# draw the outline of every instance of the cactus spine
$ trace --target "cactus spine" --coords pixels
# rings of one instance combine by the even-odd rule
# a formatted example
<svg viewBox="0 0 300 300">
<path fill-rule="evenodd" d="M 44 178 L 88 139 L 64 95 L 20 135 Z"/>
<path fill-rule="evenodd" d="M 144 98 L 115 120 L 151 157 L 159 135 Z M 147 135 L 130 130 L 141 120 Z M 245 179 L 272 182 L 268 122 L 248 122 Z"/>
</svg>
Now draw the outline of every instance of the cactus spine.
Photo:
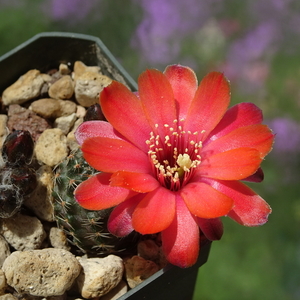
<svg viewBox="0 0 300 300">
<path fill-rule="evenodd" d="M 98 172 L 90 166 L 83 158 L 81 150 L 79 149 L 71 154 L 55 168 L 55 174 L 53 194 L 55 200 L 54 205 L 55 217 L 59 228 L 62 228 L 67 234 L 72 244 L 76 246 L 83 252 L 91 255 L 96 254 L 98 255 L 112 253 L 118 251 L 117 246 L 119 238 L 112 235 L 108 232 L 106 225 L 111 209 L 96 211 L 86 210 L 79 205 L 74 198 L 73 192 L 78 185 L 83 181 L 87 179 L 94 174 Z"/>
</svg>

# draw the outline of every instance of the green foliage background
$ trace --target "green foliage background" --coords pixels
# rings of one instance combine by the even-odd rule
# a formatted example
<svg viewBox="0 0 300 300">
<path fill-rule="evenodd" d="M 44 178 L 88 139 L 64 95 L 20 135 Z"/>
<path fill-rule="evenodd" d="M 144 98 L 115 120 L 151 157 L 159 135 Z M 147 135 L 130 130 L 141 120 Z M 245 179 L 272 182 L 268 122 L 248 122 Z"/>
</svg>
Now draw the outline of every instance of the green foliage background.
<svg viewBox="0 0 300 300">
<path fill-rule="evenodd" d="M 224 217 L 225 233 L 221 241 L 213 243 L 208 262 L 200 269 L 193 300 L 225 300 L 229 299 L 252 300 L 293 300 L 300 299 L 300 225 L 299 148 L 289 152 L 269 155 L 264 163 L 265 182 L 251 186 L 272 206 L 273 211 L 267 224 L 258 228 L 245 228 Z M 144 17 L 143 9 L 137 1 L 125 0 L 99 1 L 99 5 L 85 18 L 78 20 L 72 16 L 58 20 L 50 16 L 43 8 L 44 0 L 20 1 L 14 6 L 0 0 L 0 56 L 38 33 L 45 31 L 66 31 L 89 34 L 100 37 L 134 79 L 147 67 L 165 68 L 161 63 L 149 63 L 138 50 L 132 48 L 132 39 L 137 27 Z M 267 119 L 283 117 L 299 123 L 300 89 L 300 31 L 298 35 L 287 36 L 272 55 L 272 59 L 261 57 L 260 62 L 268 62 L 269 73 L 262 88 L 245 93 L 239 86 L 237 81 L 232 81 L 232 102 L 252 101 L 262 108 Z M 181 49 L 175 61 L 170 61 L 165 63 L 177 63 L 190 60 L 196 61 L 196 71 L 199 78 L 211 69 L 223 70 L 221 62 L 226 58 L 227 52 L 234 40 L 250 31 L 257 21 L 246 8 L 249 1 L 230 0 L 222 11 L 211 15 L 211 19 L 238 20 L 240 28 L 235 35 L 223 39 L 211 39 L 210 35 L 200 35 L 201 41 L 194 31 L 181 38 Z M 296 1 L 291 1 L 290 11 L 300 11 Z M 271 6 L 277 1 L 269 1 Z M 285 21 L 289 21 L 288 12 Z M 156 46 L 149 44 L 150 49 Z M 0 76 L 6 76 L 2 72 Z"/>
</svg>

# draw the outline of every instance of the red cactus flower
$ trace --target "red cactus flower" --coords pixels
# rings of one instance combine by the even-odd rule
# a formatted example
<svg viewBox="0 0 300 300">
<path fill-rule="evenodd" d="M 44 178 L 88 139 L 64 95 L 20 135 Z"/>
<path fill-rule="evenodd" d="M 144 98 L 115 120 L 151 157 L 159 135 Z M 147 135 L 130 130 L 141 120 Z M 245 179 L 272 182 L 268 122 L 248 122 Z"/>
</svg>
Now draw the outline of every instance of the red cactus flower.
<svg viewBox="0 0 300 300">
<path fill-rule="evenodd" d="M 104 114 L 109 123 L 102 121 L 85 121 L 77 130 L 76 137 L 82 148 L 84 157 L 90 165 L 102 172 L 81 183 L 75 191 L 75 198 L 85 209 L 98 210 L 116 206 L 109 219 L 109 231 L 118 236 L 124 236 L 135 230 L 143 234 L 152 234 L 161 232 L 163 250 L 169 262 L 180 267 L 188 267 L 196 262 L 199 251 L 199 228 L 209 240 L 221 239 L 223 231 L 221 217 L 226 215 L 244 226 L 258 226 L 266 222 L 271 209 L 265 201 L 240 180 L 260 181 L 262 173 L 260 167 L 261 162 L 271 149 L 273 141 L 273 134 L 267 126 L 262 124 L 262 112 L 252 103 L 241 103 L 229 109 L 230 95 L 229 83 L 221 73 L 213 72 L 204 77 L 199 86 L 195 74 L 190 68 L 177 65 L 166 67 L 164 73 L 157 70 L 148 70 L 140 75 L 138 82 L 138 93 L 133 93 L 124 85 L 115 81 L 103 90 L 100 97 L 100 104 Z"/>
</svg>

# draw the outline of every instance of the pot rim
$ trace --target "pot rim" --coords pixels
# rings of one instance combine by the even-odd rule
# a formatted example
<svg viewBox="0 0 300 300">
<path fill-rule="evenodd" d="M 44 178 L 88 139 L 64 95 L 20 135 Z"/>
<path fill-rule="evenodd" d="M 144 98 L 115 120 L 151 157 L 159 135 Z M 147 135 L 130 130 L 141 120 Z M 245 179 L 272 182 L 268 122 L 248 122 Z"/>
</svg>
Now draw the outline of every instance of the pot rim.
<svg viewBox="0 0 300 300">
<path fill-rule="evenodd" d="M 52 32 L 42 32 L 37 34 L 32 37 L 1 56 L 0 57 L 0 63 L 6 59 L 27 47 L 32 43 L 40 39 L 47 38 L 67 38 L 81 40 L 87 40 L 95 43 L 109 60 L 112 65 L 119 71 L 133 89 L 133 90 L 137 90 L 138 88 L 136 81 L 133 79 L 125 69 L 118 61 L 110 51 L 105 45 L 100 38 L 96 37 L 96 36 L 78 33 L 68 32 L 50 31 Z"/>
</svg>

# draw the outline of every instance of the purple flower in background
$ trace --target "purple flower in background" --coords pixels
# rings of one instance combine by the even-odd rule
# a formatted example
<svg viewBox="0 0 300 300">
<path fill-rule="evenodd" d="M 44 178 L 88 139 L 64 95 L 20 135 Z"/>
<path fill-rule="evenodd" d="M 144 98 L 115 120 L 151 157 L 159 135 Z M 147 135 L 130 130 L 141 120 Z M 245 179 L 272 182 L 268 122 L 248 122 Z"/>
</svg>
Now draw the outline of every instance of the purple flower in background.
<svg viewBox="0 0 300 300">
<path fill-rule="evenodd" d="M 275 135 L 275 142 L 273 146 L 274 147 L 270 155 L 270 156 L 274 158 L 274 162 L 280 167 L 280 172 L 276 175 L 280 175 L 280 182 L 286 184 L 299 184 L 299 173 L 300 151 L 300 123 L 288 118 L 279 117 L 267 122 L 268 126 L 271 126 L 272 130 Z"/>
<path fill-rule="evenodd" d="M 18 0 L 0 0 L 0 6 L 5 6 L 16 7 L 21 5 L 22 3 L 22 1 Z"/>
<path fill-rule="evenodd" d="M 263 0 L 265 1 L 257 0 L 251 0 L 247 2 L 247 11 L 251 17 L 257 20 L 272 20 L 276 22 L 282 26 L 286 25 L 281 22 L 286 19 L 293 14 L 293 10 L 291 8 L 291 4 L 296 0 Z"/>
<path fill-rule="evenodd" d="M 82 20 L 87 17 L 87 16 L 98 2 L 96 1 L 71 0 L 47 0 L 44 7 L 47 14 L 49 16 L 54 20 L 58 21 L 65 20 L 70 22 L 75 20 L 76 21 Z"/>
<path fill-rule="evenodd" d="M 174 60 L 180 52 L 181 48 L 181 42 L 184 36 L 192 32 L 201 26 L 208 18 L 210 14 L 210 5 L 207 1 L 191 0 L 182 1 L 168 0 L 143 0 L 137 2 L 142 4 L 141 5 L 144 11 L 143 20 L 139 25 L 133 38 L 132 43 L 133 47 L 141 51 L 143 60 L 145 60 L 149 63 L 165 64 Z"/>
<path fill-rule="evenodd" d="M 269 72 L 269 63 L 276 49 L 276 42 L 278 35 L 278 29 L 277 24 L 270 22 L 265 22 L 258 25 L 255 29 L 251 31 L 242 38 L 237 40 L 230 45 L 224 69 L 225 74 L 234 81 L 237 81 L 239 85 L 244 91 L 249 92 L 263 87 L 265 80 L 268 76 Z"/>
<path fill-rule="evenodd" d="M 271 121 L 267 123 L 272 129 L 276 137 L 276 141 L 274 145 L 273 154 L 300 154 L 300 124 L 290 119 L 286 118 L 276 118 Z"/>
</svg>

